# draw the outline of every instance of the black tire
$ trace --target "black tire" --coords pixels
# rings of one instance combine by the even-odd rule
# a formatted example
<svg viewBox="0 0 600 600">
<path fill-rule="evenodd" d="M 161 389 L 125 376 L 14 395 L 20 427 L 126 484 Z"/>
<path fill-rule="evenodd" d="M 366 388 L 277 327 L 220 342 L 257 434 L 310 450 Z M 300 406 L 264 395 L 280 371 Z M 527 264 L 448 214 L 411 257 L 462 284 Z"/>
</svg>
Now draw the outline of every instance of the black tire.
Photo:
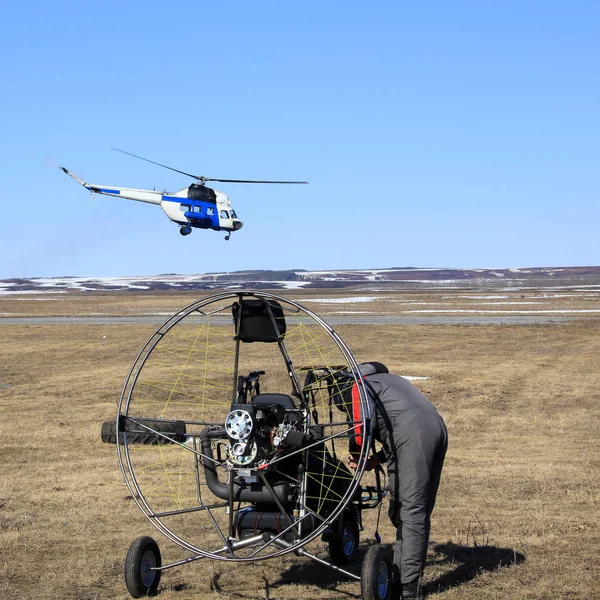
<svg viewBox="0 0 600 600">
<path fill-rule="evenodd" d="M 329 541 L 329 551 L 332 563 L 340 565 L 353 563 L 356 558 L 359 549 L 360 533 L 356 518 L 352 510 L 344 510 L 337 525 L 338 530 L 334 538 Z"/>
<path fill-rule="evenodd" d="M 151 568 L 162 566 L 160 553 L 158 545 L 154 539 L 148 536 L 143 536 L 136 539 L 130 547 L 127 553 L 125 561 L 125 580 L 128 591 L 133 598 L 139 598 L 145 596 L 155 596 L 157 591 L 161 576 L 161 571 L 152 571 Z"/>
<path fill-rule="evenodd" d="M 123 431 L 128 431 L 127 436 L 128 444 L 140 444 L 149 445 L 166 444 L 174 442 L 184 443 L 186 439 L 186 431 L 185 422 L 181 421 L 167 421 L 144 419 L 138 419 L 145 425 L 165 435 L 169 435 L 169 439 L 147 431 L 140 426 L 129 421 L 125 418 L 121 417 L 119 428 L 119 443 L 123 445 Z M 101 433 L 101 438 L 104 443 L 116 444 L 116 421 L 107 421 L 102 424 Z"/>
<path fill-rule="evenodd" d="M 392 574 L 393 565 L 390 551 L 380 544 L 369 547 L 365 555 L 362 566 L 361 573 L 361 592 L 363 600 L 395 600 L 399 595 L 396 590 L 400 587 L 393 580 Z"/>
</svg>

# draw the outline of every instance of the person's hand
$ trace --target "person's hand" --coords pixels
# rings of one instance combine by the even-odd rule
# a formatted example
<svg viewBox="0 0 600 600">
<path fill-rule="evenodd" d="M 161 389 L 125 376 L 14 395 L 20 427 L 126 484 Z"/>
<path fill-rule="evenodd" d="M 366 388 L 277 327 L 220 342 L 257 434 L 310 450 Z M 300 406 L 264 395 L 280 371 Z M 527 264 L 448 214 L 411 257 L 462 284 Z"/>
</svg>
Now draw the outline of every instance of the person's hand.
<svg viewBox="0 0 600 600">
<path fill-rule="evenodd" d="M 380 460 L 378 456 L 377 455 L 373 455 L 368 458 L 368 459 L 365 466 L 365 471 L 371 471 L 380 465 Z"/>
<path fill-rule="evenodd" d="M 371 471 L 381 464 L 378 455 L 372 455 L 367 459 L 365 466 L 365 471 Z M 358 466 L 359 454 L 351 454 L 348 458 L 349 462 L 349 466 L 351 469 L 356 470 Z"/>
</svg>

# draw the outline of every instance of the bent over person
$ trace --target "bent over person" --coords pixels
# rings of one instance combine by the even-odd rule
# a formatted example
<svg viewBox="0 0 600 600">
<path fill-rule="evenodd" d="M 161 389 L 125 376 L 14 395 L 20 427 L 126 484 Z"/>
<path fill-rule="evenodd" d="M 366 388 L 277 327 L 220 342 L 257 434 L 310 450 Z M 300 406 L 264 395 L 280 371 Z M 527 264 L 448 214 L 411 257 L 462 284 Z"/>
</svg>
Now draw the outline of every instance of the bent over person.
<svg viewBox="0 0 600 600">
<path fill-rule="evenodd" d="M 390 494 L 389 518 L 397 530 L 393 561 L 399 573 L 401 595 L 403 599 L 422 598 L 421 579 L 424 569 L 430 530 L 430 518 L 435 502 L 448 441 L 446 428 L 443 420 L 431 402 L 414 386 L 402 377 L 391 374 L 382 363 L 372 362 L 359 365 L 370 399 L 373 403 L 373 438 L 383 444 L 383 450 L 369 458 L 365 468 L 371 470 L 385 461 L 387 469 Z M 350 467 L 355 468 L 363 437 L 357 435 L 351 446 Z M 351 418 L 356 417 L 360 404 L 358 389 L 354 384 L 352 392 Z"/>
</svg>

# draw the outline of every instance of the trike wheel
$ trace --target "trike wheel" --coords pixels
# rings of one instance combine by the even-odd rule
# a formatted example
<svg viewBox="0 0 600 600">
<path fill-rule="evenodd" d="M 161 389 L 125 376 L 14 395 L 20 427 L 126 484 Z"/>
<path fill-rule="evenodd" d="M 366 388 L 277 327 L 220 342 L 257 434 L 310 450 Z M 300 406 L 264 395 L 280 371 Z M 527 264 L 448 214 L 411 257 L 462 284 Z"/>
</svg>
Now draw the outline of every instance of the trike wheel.
<svg viewBox="0 0 600 600">
<path fill-rule="evenodd" d="M 152 596 L 156 595 L 161 576 L 161 571 L 153 569 L 161 566 L 161 555 L 156 541 L 152 538 L 148 536 L 143 536 L 138 538 L 132 543 L 126 556 L 125 567 L 125 579 L 127 588 L 130 594 L 134 598 L 139 598 L 145 596 Z"/>
<path fill-rule="evenodd" d="M 355 559 L 358 551 L 360 534 L 358 524 L 354 513 L 350 510 L 345 510 L 340 518 L 341 522 L 338 528 L 337 534 L 329 543 L 329 551 L 332 562 L 336 564 L 347 564 L 352 563 Z"/>
<path fill-rule="evenodd" d="M 383 545 L 379 544 L 369 548 L 364 559 L 361 572 L 361 591 L 363 600 L 394 600 L 393 588 L 392 573 L 393 566 L 391 558 L 391 554 Z"/>
</svg>

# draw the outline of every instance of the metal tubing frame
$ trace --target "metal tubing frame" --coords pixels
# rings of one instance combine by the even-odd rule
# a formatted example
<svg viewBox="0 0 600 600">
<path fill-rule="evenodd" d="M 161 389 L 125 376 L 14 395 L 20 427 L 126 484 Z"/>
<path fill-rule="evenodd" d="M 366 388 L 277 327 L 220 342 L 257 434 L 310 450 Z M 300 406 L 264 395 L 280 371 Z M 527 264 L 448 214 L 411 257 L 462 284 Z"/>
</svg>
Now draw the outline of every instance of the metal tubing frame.
<svg viewBox="0 0 600 600">
<path fill-rule="evenodd" d="M 280 538 L 291 527 L 265 542 L 263 534 L 251 537 L 234 544 L 234 550 L 249 547 L 262 541 L 265 544 L 259 548 L 255 553 L 251 555 L 252 557 L 266 546 L 273 544 L 285 549 L 289 552 L 295 551 L 299 556 L 304 556 L 354 580 L 361 581 L 361 577 L 338 566 L 309 552 L 303 547 L 295 549 L 292 545 Z M 179 566 L 200 560 L 207 557 L 201 555 L 197 555 L 192 557 L 157 567 L 151 568 L 152 571 L 162 571 Z M 228 548 L 224 547 L 214 551 L 214 554 L 226 552 Z"/>
<path fill-rule="evenodd" d="M 298 555 L 307 557 L 311 559 L 351 578 L 360 581 L 362 577 L 345 570 L 334 564 L 306 551 L 304 547 L 296 548 L 298 549 L 292 548 L 290 544 L 284 540 L 279 539 L 275 540 L 272 541 L 277 545 L 284 547 L 288 547 L 290 551 L 295 551 Z"/>
</svg>

